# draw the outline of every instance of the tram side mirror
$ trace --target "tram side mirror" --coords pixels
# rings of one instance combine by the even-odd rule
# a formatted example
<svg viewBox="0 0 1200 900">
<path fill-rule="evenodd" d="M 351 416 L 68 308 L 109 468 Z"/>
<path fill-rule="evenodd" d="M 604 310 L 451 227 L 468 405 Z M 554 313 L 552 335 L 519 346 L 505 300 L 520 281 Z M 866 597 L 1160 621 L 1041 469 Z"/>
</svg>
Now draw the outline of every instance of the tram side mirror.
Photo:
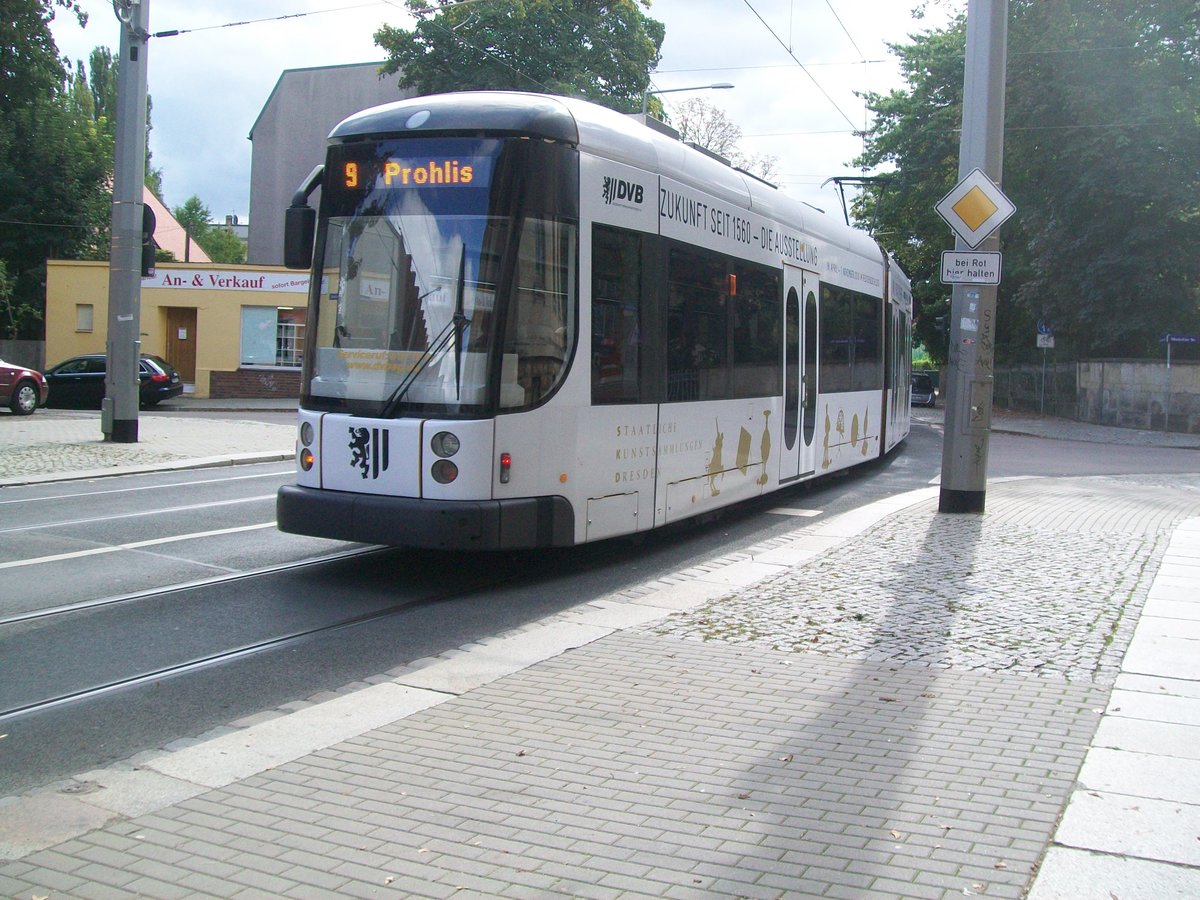
<svg viewBox="0 0 1200 900">
<path fill-rule="evenodd" d="M 305 204 L 289 206 L 285 212 L 284 265 L 289 268 L 306 270 L 311 268 L 316 220 L 316 210 Z"/>
<path fill-rule="evenodd" d="M 324 166 L 318 165 L 313 169 L 294 194 L 290 205 L 285 212 L 284 243 L 284 263 L 286 267 L 306 270 L 311 268 L 316 219 L 316 211 L 308 205 L 308 199 L 320 185 L 324 170 Z"/>
</svg>

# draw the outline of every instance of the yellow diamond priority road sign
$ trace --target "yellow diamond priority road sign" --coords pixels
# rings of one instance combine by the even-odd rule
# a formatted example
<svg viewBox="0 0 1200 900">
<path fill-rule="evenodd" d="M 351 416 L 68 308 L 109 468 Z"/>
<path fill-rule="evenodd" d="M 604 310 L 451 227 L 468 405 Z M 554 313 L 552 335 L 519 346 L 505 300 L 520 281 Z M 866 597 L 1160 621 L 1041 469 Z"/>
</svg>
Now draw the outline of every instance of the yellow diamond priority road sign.
<svg viewBox="0 0 1200 900">
<path fill-rule="evenodd" d="M 1015 212 L 1015 206 L 981 169 L 976 168 L 970 173 L 936 205 L 935 209 L 954 231 L 971 249 L 975 249 L 994 231 Z"/>
</svg>

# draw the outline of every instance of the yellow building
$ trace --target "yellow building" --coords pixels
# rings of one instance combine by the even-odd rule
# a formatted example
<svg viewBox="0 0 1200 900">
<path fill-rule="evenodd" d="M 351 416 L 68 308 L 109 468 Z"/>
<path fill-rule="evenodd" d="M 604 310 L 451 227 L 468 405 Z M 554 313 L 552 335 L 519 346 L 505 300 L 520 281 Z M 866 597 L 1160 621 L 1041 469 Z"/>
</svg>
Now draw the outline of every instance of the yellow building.
<svg viewBox="0 0 1200 900">
<path fill-rule="evenodd" d="M 159 355 L 175 366 L 195 397 L 298 397 L 309 274 L 273 266 L 192 263 L 158 263 L 154 275 L 142 279 L 140 309 L 141 352 Z M 48 261 L 45 333 L 47 366 L 81 353 L 105 353 L 108 316 L 108 262 Z"/>
</svg>

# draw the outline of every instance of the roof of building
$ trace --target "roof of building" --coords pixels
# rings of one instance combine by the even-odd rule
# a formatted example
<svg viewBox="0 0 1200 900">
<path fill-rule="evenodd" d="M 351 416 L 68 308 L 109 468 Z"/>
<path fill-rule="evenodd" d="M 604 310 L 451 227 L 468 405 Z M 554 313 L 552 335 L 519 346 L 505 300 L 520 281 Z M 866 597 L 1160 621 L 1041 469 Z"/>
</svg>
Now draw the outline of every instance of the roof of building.
<svg viewBox="0 0 1200 900">
<path fill-rule="evenodd" d="M 249 140 L 253 141 L 255 132 L 261 121 L 276 99 L 285 80 L 300 77 L 317 75 L 315 73 L 324 73 L 324 77 L 346 73 L 351 73 L 369 67 L 373 68 L 378 73 L 386 61 L 339 64 L 320 66 L 291 68 L 282 71 L 271 92 L 251 127 L 247 136 Z M 377 76 L 382 79 L 383 75 Z"/>
<path fill-rule="evenodd" d="M 143 191 L 143 203 L 152 209 L 155 216 L 154 241 L 159 248 L 171 252 L 177 262 L 211 263 L 211 259 L 200 246 L 187 233 L 183 226 L 178 222 L 170 211 L 154 194 L 149 188 L 144 186 Z"/>
</svg>

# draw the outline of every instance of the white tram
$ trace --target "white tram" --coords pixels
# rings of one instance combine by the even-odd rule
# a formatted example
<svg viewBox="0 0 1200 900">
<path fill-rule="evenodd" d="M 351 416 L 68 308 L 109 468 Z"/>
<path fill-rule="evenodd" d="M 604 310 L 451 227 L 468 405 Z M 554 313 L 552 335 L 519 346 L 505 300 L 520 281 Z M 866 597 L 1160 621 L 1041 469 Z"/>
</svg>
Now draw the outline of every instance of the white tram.
<svg viewBox="0 0 1200 900">
<path fill-rule="evenodd" d="M 326 164 L 298 191 L 287 219 L 288 265 L 313 269 L 300 403 L 297 482 L 279 490 L 276 518 L 283 531 L 355 541 L 424 547 L 494 549 L 571 545 L 654 528 L 883 456 L 908 435 L 912 300 L 906 275 L 869 237 L 707 154 L 613 111 L 579 100 L 536 94 L 489 92 L 426 96 L 369 109 L 340 123 L 331 134 Z M 306 199 L 320 186 L 319 217 Z"/>
</svg>

